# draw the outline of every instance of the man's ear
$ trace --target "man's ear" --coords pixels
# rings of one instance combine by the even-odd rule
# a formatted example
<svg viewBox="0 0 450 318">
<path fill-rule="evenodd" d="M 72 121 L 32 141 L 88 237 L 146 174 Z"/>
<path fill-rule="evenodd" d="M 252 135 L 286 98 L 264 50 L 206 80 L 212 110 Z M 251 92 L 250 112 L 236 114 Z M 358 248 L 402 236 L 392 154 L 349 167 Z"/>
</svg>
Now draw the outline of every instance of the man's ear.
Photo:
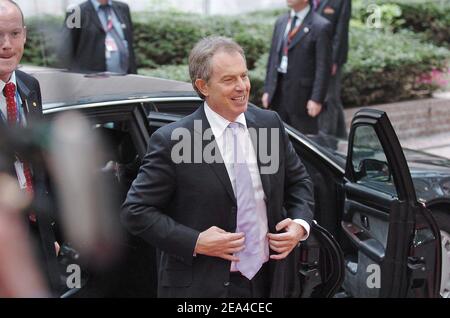
<svg viewBox="0 0 450 318">
<path fill-rule="evenodd" d="M 195 84 L 195 85 L 200 92 L 206 97 L 209 95 L 209 89 L 206 81 L 202 79 L 196 79 Z"/>
</svg>

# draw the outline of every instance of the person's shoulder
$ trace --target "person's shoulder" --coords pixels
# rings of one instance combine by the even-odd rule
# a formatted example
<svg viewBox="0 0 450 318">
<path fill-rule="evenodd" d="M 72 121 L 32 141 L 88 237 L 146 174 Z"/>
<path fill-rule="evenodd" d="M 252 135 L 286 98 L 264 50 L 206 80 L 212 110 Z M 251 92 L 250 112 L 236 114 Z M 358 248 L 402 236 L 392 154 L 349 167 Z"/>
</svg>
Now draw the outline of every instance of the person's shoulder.
<svg viewBox="0 0 450 318">
<path fill-rule="evenodd" d="M 331 28 L 331 22 L 326 18 L 315 12 L 313 12 L 312 21 L 312 23 L 316 28 L 317 29 L 321 31 L 327 30 L 328 32 Z"/>
<path fill-rule="evenodd" d="M 30 87 L 39 87 L 39 83 L 37 79 L 31 75 L 19 70 L 17 70 L 15 71 L 16 75 L 16 79 L 17 77 L 20 81 L 24 82 L 24 84 Z"/>
<path fill-rule="evenodd" d="M 79 8 L 82 10 L 84 10 L 90 6 L 92 6 L 92 4 L 90 0 L 87 0 L 79 4 Z"/>
<path fill-rule="evenodd" d="M 325 27 L 331 24 L 328 19 L 315 12 L 313 12 L 313 18 L 312 16 L 313 22 L 313 23 L 319 26 L 324 27 Z"/>
<path fill-rule="evenodd" d="M 168 140 L 170 140 L 173 133 L 176 129 L 185 129 L 189 131 L 193 131 L 194 130 L 195 120 L 201 120 L 200 112 L 204 110 L 198 108 L 195 112 L 182 118 L 177 121 L 167 124 L 159 128 L 156 132 L 164 138 Z"/>
<path fill-rule="evenodd" d="M 271 126 L 273 125 L 278 126 L 280 122 L 281 121 L 279 116 L 275 111 L 261 108 L 254 105 L 249 105 L 247 111 L 251 116 L 254 116 L 257 121 Z"/>
<path fill-rule="evenodd" d="M 128 4 L 120 1 L 112 1 L 113 4 L 118 7 L 122 9 L 129 10 L 129 8 Z"/>
<path fill-rule="evenodd" d="M 283 21 L 289 17 L 289 12 L 286 12 L 282 14 L 277 17 L 276 24 L 282 23 L 282 21 Z"/>
</svg>

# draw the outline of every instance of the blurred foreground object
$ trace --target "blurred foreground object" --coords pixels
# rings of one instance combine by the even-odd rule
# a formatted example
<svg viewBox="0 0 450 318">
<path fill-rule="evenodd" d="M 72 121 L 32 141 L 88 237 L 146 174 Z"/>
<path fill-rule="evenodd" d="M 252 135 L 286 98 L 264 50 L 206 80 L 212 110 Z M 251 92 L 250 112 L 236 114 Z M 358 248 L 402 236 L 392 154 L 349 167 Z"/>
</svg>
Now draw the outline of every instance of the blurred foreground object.
<svg viewBox="0 0 450 318">
<path fill-rule="evenodd" d="M 68 240 L 91 265 L 98 266 L 107 265 L 117 256 L 120 239 L 118 225 L 111 216 L 115 208 L 107 194 L 112 194 L 110 185 L 105 180 L 101 172 L 102 162 L 103 146 L 100 139 L 90 125 L 89 121 L 80 114 L 73 112 L 68 112 L 55 119 L 52 134 L 50 138 L 50 154 L 51 162 L 49 166 L 54 177 L 61 209 L 61 217 L 63 229 Z"/>
<path fill-rule="evenodd" d="M 27 231 L 25 224 L 25 220 L 21 212 L 24 209 L 31 203 L 31 197 L 19 189 L 16 179 L 4 173 L 0 173 L 0 281 L 0 297 L 49 297 L 50 294 L 42 276 L 35 261 Z"/>
</svg>

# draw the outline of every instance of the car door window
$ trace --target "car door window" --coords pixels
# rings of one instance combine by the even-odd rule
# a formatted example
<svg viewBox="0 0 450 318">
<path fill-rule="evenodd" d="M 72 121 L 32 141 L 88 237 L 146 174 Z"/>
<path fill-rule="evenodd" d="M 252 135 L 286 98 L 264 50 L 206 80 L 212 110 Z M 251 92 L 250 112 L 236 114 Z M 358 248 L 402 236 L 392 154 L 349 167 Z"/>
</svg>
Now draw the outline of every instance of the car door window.
<svg viewBox="0 0 450 318">
<path fill-rule="evenodd" d="M 392 169 L 387 159 L 382 146 L 373 126 L 362 125 L 355 128 L 352 161 L 352 166 L 356 182 L 362 185 L 396 196 L 397 194 L 392 174 Z"/>
</svg>

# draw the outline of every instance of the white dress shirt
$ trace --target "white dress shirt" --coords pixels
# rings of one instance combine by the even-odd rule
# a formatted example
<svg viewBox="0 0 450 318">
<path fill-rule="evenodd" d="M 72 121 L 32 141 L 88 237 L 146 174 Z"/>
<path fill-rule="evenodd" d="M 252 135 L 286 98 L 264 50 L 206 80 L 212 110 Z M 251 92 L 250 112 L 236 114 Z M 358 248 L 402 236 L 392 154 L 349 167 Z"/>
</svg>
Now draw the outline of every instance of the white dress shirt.
<svg viewBox="0 0 450 318">
<path fill-rule="evenodd" d="M 245 114 L 240 114 L 235 122 L 241 123 L 237 137 L 240 145 L 243 146 L 247 164 L 249 169 L 254 189 L 256 204 L 256 208 L 260 216 L 258 225 L 261 230 L 261 240 L 267 239 L 268 228 L 265 196 L 258 167 L 256 154 L 251 139 L 250 134 L 247 128 Z M 227 128 L 230 122 L 212 110 L 205 101 L 204 108 L 206 117 L 210 125 L 230 179 L 234 191 L 235 189 L 235 177 L 234 170 L 232 166 L 233 158 L 233 151 L 232 134 L 229 128 L 227 133 Z M 293 220 L 304 227 L 306 234 L 301 240 L 306 240 L 310 232 L 310 226 L 305 220 L 299 219 Z"/>
<path fill-rule="evenodd" d="M 21 106 L 21 102 L 20 98 L 18 94 L 18 90 L 16 81 L 16 77 L 15 72 L 13 72 L 9 81 L 6 83 L 4 81 L 0 80 L 0 110 L 2 114 L 1 116 L 2 120 L 6 120 L 7 118 L 7 105 L 5 96 L 3 94 L 3 90 L 6 85 L 8 83 L 12 83 L 15 85 L 16 89 L 16 105 L 18 105 L 18 114 L 20 114 L 21 118 L 20 117 L 22 126 L 26 126 L 26 120 L 24 112 L 22 107 Z"/>
</svg>

